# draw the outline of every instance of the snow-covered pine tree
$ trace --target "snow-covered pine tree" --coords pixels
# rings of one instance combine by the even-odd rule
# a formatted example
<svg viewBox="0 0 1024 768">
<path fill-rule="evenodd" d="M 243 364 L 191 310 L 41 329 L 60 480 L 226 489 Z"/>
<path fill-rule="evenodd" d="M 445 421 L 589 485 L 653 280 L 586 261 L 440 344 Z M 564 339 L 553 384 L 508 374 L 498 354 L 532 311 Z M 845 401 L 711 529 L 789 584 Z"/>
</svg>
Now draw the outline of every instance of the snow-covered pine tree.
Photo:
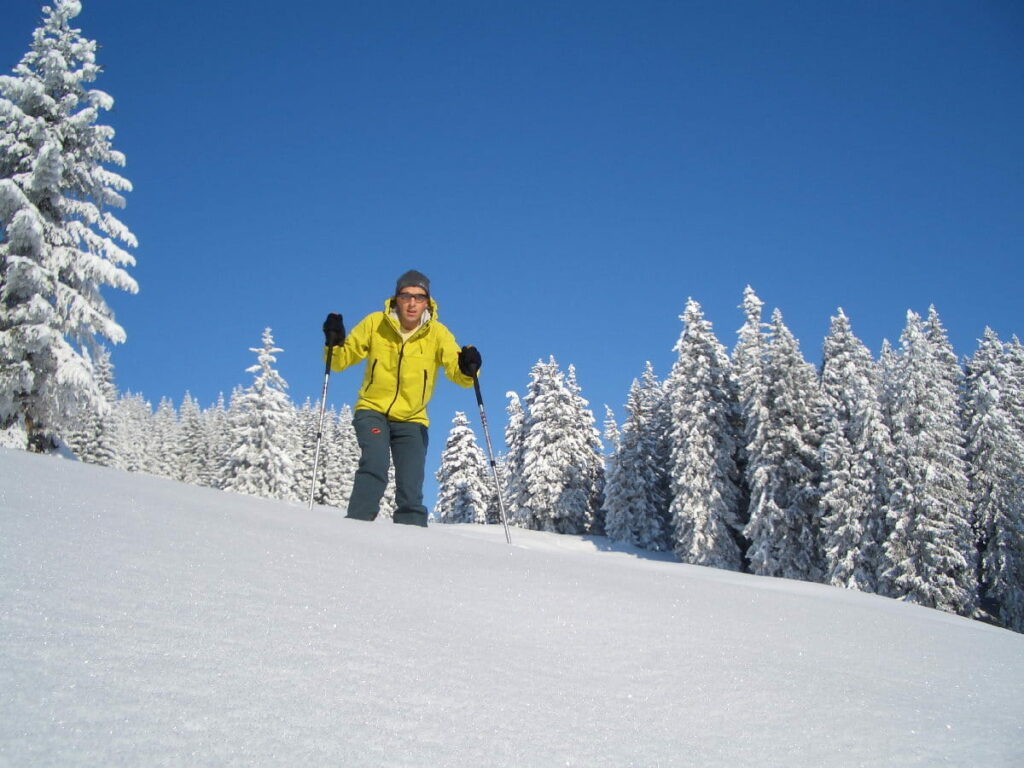
<svg viewBox="0 0 1024 768">
<path fill-rule="evenodd" d="M 228 460 L 224 489 L 232 491 L 270 498 L 295 500 L 293 447 L 294 407 L 286 394 L 287 384 L 273 366 L 277 359 L 274 354 L 284 351 L 274 345 L 271 329 L 266 328 L 262 337 L 262 347 L 250 349 L 258 355 L 258 363 L 246 370 L 255 375 L 253 384 L 237 398 L 233 398 L 230 413 L 232 444 Z"/>
<path fill-rule="evenodd" d="M 649 360 L 641 379 L 632 382 L 625 406 L 626 415 L 614 450 L 609 458 L 604 506 L 606 533 L 611 539 L 654 551 L 669 551 L 672 547 L 673 539 L 669 515 L 669 479 L 667 426 L 664 386 L 657 378 Z"/>
<path fill-rule="evenodd" d="M 135 237 L 109 210 L 125 204 L 121 193 L 131 189 L 130 183 L 108 167 L 124 165 L 124 155 L 112 149 L 113 129 L 96 123 L 101 110 L 109 110 L 114 102 L 105 92 L 87 87 L 100 73 L 95 56 L 97 45 L 69 25 L 82 9 L 78 0 L 56 0 L 44 9 L 43 24 L 35 30 L 31 47 L 9 76 L 0 77 L 0 386 L 0 429 L 17 422 L 25 426 L 28 449 L 48 452 L 73 425 L 79 411 L 105 414 L 108 403 L 84 352 L 95 348 L 99 336 L 117 344 L 126 337 L 100 293 L 105 285 L 134 293 L 138 286 L 126 270 L 135 260 L 122 246 L 136 247 Z"/>
<path fill-rule="evenodd" d="M 570 364 L 567 369 L 566 387 L 569 391 L 577 425 L 575 429 L 582 446 L 582 451 L 577 457 L 576 464 L 582 486 L 589 489 L 589 504 L 591 519 L 589 532 L 598 535 L 604 535 L 604 518 L 602 510 L 605 480 L 603 447 L 594 415 L 589 406 L 589 402 L 583 396 L 577 380 L 575 365 Z"/>
<path fill-rule="evenodd" d="M 397 509 L 395 469 L 393 462 L 389 465 L 388 478 L 385 489 L 379 508 L 379 519 L 386 520 L 392 520 Z"/>
<path fill-rule="evenodd" d="M 889 534 L 883 548 L 885 568 L 879 588 L 887 595 L 929 607 L 970 616 L 976 603 L 975 549 L 966 505 L 968 484 L 963 456 L 964 437 L 960 421 L 960 368 L 936 319 L 926 327 L 918 315 L 910 310 L 901 339 L 901 349 L 891 397 L 893 453 L 889 476 L 891 492 L 887 519 Z"/>
<path fill-rule="evenodd" d="M 888 339 L 883 339 L 878 360 L 875 367 L 878 392 L 883 417 L 891 436 L 894 422 L 893 410 L 896 392 L 899 387 L 898 381 L 900 360 L 899 356 Z"/>
<path fill-rule="evenodd" d="M 767 396 L 766 369 L 768 342 L 767 326 L 763 321 L 763 303 L 749 284 L 745 289 L 741 306 L 745 320 L 738 333 L 738 339 L 731 358 L 732 375 L 737 391 L 740 421 L 740 443 L 736 461 L 742 474 L 741 490 L 742 494 L 740 521 L 745 527 L 750 518 L 751 502 L 755 491 L 761 492 L 764 478 L 756 475 L 749 459 L 752 453 L 757 454 L 763 446 Z"/>
<path fill-rule="evenodd" d="M 352 411 L 348 405 L 343 405 L 339 415 L 335 414 L 333 408 L 329 411 L 328 422 L 325 426 L 325 478 L 323 503 L 347 511 L 360 456 L 360 451 L 352 422 Z"/>
<path fill-rule="evenodd" d="M 88 406 L 80 411 L 77 426 L 68 433 L 68 441 L 75 453 L 82 461 L 103 466 L 116 466 L 115 443 L 114 407 L 118 396 L 114 379 L 113 366 L 109 350 L 104 346 L 99 346 L 95 358 L 92 362 L 95 380 L 105 402 L 105 408 L 98 411 Z"/>
<path fill-rule="evenodd" d="M 179 422 L 178 479 L 189 484 L 201 485 L 201 478 L 204 468 L 210 463 L 209 445 L 207 437 L 206 423 L 199 404 L 187 391 L 178 410 Z"/>
<path fill-rule="evenodd" d="M 1008 352 L 993 330 L 987 328 L 977 350 L 968 362 L 966 423 L 969 490 L 979 545 L 981 607 L 1006 627 L 1024 633 L 1024 436 L 1013 423 L 1011 391 L 1014 385 Z"/>
<path fill-rule="evenodd" d="M 684 328 L 674 349 L 677 359 L 666 382 L 665 393 L 671 417 L 671 512 L 674 531 L 674 550 L 683 562 L 731 570 L 741 570 L 742 557 L 739 545 L 739 506 L 742 496 L 739 486 L 740 478 L 736 462 L 739 432 L 738 402 L 727 353 L 715 335 L 698 302 L 690 299 L 681 317 Z"/>
<path fill-rule="evenodd" d="M 528 528 L 568 534 L 582 534 L 589 531 L 593 520 L 591 505 L 592 488 L 586 483 L 590 476 L 578 468 L 587 462 L 576 463 L 589 452 L 590 435 L 582 431 L 575 400 L 553 355 L 547 363 L 539 361 L 533 366 L 528 391 L 524 401 L 526 407 L 523 434 L 523 462 L 519 503 Z"/>
<path fill-rule="evenodd" d="M 307 501 L 313 479 L 313 469 L 320 418 L 319 402 L 315 407 L 308 397 L 302 407 L 295 412 L 295 428 L 297 440 L 293 457 L 294 467 L 294 478 L 293 497 Z M 325 413 L 324 434 L 321 443 L 321 451 L 319 464 L 317 468 L 318 479 L 313 495 L 314 503 L 321 504 L 325 503 L 325 491 L 326 471 L 325 467 L 326 449 L 326 439 L 329 434 L 329 424 Z"/>
<path fill-rule="evenodd" d="M 603 439 L 609 451 L 605 458 L 605 496 L 602 508 L 602 516 L 605 521 L 605 535 L 611 536 L 608 531 L 607 511 L 608 507 L 607 500 L 607 495 L 613 469 L 613 460 L 615 455 L 619 450 L 621 438 L 621 433 L 614 412 L 611 407 L 605 404 L 605 419 L 603 425 Z"/>
<path fill-rule="evenodd" d="M 206 440 L 208 445 L 208 453 L 209 459 L 200 472 L 199 484 L 205 487 L 216 488 L 223 488 L 224 473 L 230 448 L 230 422 L 223 392 L 220 392 L 214 405 L 203 413 Z"/>
<path fill-rule="evenodd" d="M 181 456 L 179 452 L 181 442 L 178 416 L 172 401 L 164 396 L 159 403 L 152 420 L 152 430 L 146 441 L 146 457 L 143 471 L 156 476 L 178 479 L 180 475 Z"/>
<path fill-rule="evenodd" d="M 147 471 L 148 463 L 147 443 L 153 427 L 153 413 L 151 404 L 141 395 L 127 392 L 116 401 L 113 415 L 115 467 L 131 472 L 140 472 Z"/>
<path fill-rule="evenodd" d="M 889 495 L 886 483 L 886 462 L 892 451 L 891 438 L 883 413 L 876 366 L 869 351 L 854 334 L 849 320 L 840 308 L 823 346 L 821 386 L 827 409 L 825 438 L 822 447 L 822 536 L 827 582 L 837 586 L 876 592 L 881 561 L 881 547 L 885 537 L 886 503 Z"/>
<path fill-rule="evenodd" d="M 656 486 L 653 473 L 655 468 L 643 458 L 642 447 L 644 435 L 635 425 L 639 418 L 640 406 L 639 381 L 633 380 L 625 406 L 626 417 L 608 461 L 605 490 L 604 509 L 606 535 L 613 541 L 640 546 L 643 539 L 654 540 L 658 549 L 666 537 L 658 515 L 652 535 L 643 537 L 641 524 L 651 517 L 649 494 Z"/>
<path fill-rule="evenodd" d="M 526 416 L 521 400 L 516 392 L 510 391 L 505 394 L 509 402 L 506 408 L 507 422 L 504 430 L 506 449 L 503 478 L 505 485 L 505 499 L 508 506 L 507 514 L 509 524 L 524 527 L 528 526 L 528 518 L 525 507 L 525 490 L 523 486 L 524 446 L 524 435 Z"/>
<path fill-rule="evenodd" d="M 603 435 L 605 443 L 612 454 L 618 450 L 621 435 L 616 418 L 613 411 L 610 406 L 605 405 L 605 420 L 603 426 Z M 608 464 L 606 461 L 606 473 Z"/>
<path fill-rule="evenodd" d="M 822 419 L 823 407 L 816 371 L 803 358 L 798 343 L 783 321 L 781 312 L 776 309 L 773 314 L 770 339 L 764 364 L 764 393 L 763 410 L 756 422 L 753 442 L 747 444 L 748 475 L 752 478 L 749 521 L 743 531 L 750 543 L 747 555 L 753 573 L 812 581 L 822 580 L 824 564 L 819 548 L 819 489 L 820 475 L 819 452 L 823 432 Z"/>
<path fill-rule="evenodd" d="M 499 454 L 495 456 L 495 467 L 493 473 L 488 466 L 485 472 L 484 482 L 488 490 L 486 520 L 487 524 L 498 524 L 502 522 L 501 514 L 502 506 L 506 506 L 505 513 L 507 518 L 508 512 L 506 499 L 508 486 L 506 456 Z M 498 496 L 499 490 L 502 494 L 500 501 Z M 497 477 L 497 485 L 495 479 L 495 473 Z"/>
<path fill-rule="evenodd" d="M 1013 336 L 1010 342 L 1005 345 L 1008 384 L 1006 391 L 1006 409 L 1016 430 L 1019 434 L 1024 435 L 1024 346 L 1017 336 Z"/>
<path fill-rule="evenodd" d="M 216 488 L 228 490 L 228 483 L 232 475 L 232 453 L 235 441 L 234 424 L 240 417 L 242 409 L 242 400 L 246 393 L 246 389 L 240 385 L 236 385 L 232 390 L 223 413 L 223 438 L 219 446 L 218 457 L 218 465 L 216 471 Z"/>
<path fill-rule="evenodd" d="M 671 407 L 666 391 L 667 383 L 660 381 L 654 372 L 653 365 L 647 361 L 640 382 L 640 395 L 645 404 L 644 409 L 648 415 L 642 426 L 649 434 L 648 438 L 650 442 L 647 451 L 654 469 L 656 487 L 651 494 L 652 506 L 661 522 L 664 534 L 660 550 L 671 551 L 675 544 L 675 529 L 670 507 L 673 496 L 673 489 L 671 476 L 673 445 Z"/>
<path fill-rule="evenodd" d="M 487 465 L 465 412 L 456 412 L 441 458 L 441 462 L 436 474 L 438 493 L 434 511 L 442 523 L 487 523 L 487 508 L 491 490 L 486 480 Z"/>
</svg>

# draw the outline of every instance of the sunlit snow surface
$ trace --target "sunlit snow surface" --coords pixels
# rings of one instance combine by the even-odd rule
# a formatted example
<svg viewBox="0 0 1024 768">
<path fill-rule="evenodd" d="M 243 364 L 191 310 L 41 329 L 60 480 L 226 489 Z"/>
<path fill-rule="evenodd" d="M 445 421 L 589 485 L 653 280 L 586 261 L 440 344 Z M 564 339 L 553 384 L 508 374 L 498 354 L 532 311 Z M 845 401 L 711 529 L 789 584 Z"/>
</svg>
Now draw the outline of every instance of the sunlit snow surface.
<svg viewBox="0 0 1024 768">
<path fill-rule="evenodd" d="M 0 448 L 0 765 L 691 766 L 1024 766 L 1024 636 L 938 612 L 822 586 L 734 574 L 608 550 L 607 542 L 513 530 L 512 548 L 497 527 L 432 525 L 428 530 L 347 521 L 334 509 L 260 500 Z"/>
</svg>

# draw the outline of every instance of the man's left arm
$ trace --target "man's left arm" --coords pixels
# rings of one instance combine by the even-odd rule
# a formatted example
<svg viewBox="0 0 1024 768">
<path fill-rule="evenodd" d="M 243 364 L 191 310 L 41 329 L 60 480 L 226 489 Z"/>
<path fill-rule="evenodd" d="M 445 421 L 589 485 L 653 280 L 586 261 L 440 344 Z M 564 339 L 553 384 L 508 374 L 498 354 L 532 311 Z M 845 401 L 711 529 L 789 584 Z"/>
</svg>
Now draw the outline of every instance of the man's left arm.
<svg viewBox="0 0 1024 768">
<path fill-rule="evenodd" d="M 466 374 L 460 370 L 459 361 L 460 348 L 451 332 L 443 326 L 438 329 L 442 334 L 438 348 L 438 362 L 444 369 L 446 377 L 454 383 L 465 388 L 473 387 L 473 377 Z"/>
</svg>

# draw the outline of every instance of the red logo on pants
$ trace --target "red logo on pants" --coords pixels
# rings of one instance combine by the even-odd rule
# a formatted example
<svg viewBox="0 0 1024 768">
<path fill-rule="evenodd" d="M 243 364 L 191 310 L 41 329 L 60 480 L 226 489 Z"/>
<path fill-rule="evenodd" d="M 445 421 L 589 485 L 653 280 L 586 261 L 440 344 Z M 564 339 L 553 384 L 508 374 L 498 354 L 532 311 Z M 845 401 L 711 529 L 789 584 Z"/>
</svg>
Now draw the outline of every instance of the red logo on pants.
<svg viewBox="0 0 1024 768">
<path fill-rule="evenodd" d="M 371 434 L 372 434 L 376 435 L 381 433 L 381 429 L 376 427 L 371 428 Z"/>
</svg>

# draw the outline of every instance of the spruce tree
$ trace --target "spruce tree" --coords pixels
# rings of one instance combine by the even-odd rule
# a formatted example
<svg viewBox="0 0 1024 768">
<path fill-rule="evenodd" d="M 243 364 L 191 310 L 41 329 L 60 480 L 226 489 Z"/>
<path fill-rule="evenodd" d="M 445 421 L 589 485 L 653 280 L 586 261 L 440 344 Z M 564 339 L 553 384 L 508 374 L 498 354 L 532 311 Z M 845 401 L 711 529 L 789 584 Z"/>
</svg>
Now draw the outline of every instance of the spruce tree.
<svg viewBox="0 0 1024 768">
<path fill-rule="evenodd" d="M 833 585 L 873 592 L 877 591 L 888 494 L 886 463 L 892 451 L 891 438 L 884 418 L 876 366 L 869 351 L 853 333 L 849 320 L 841 309 L 832 324 L 823 349 L 821 385 L 826 407 L 826 433 L 822 448 L 822 538 L 825 561 L 825 580 Z"/>
<path fill-rule="evenodd" d="M 232 491 L 271 498 L 295 500 L 293 447 L 294 409 L 286 393 L 287 384 L 273 366 L 277 359 L 274 354 L 283 351 L 274 345 L 271 329 L 267 328 L 263 334 L 261 347 L 250 350 L 258 355 L 258 363 L 246 370 L 254 375 L 253 384 L 232 401 L 229 417 L 232 442 L 226 469 L 224 488 Z"/>
<path fill-rule="evenodd" d="M 100 293 L 107 286 L 135 293 L 138 287 L 125 268 L 135 263 L 125 247 L 136 247 L 135 238 L 110 210 L 125 205 L 122 193 L 132 188 L 129 182 L 108 167 L 124 165 L 124 156 L 112 148 L 113 129 L 97 123 L 101 110 L 110 110 L 114 101 L 103 91 L 88 88 L 100 72 L 95 56 L 97 45 L 69 25 L 82 9 L 78 0 L 57 0 L 44 10 L 43 24 L 35 30 L 31 47 L 9 76 L 0 77 L 0 429 L 18 423 L 26 429 L 28 449 L 48 452 L 72 428 L 80 412 L 105 414 L 110 407 L 86 355 L 103 338 L 117 344 L 126 338 Z"/>
<path fill-rule="evenodd" d="M 436 474 L 438 485 L 438 495 L 434 511 L 442 523 L 487 523 L 488 503 L 491 491 L 486 479 L 487 466 L 483 453 L 478 444 L 468 419 L 464 412 L 456 412 L 441 458 L 440 466 Z"/>
<path fill-rule="evenodd" d="M 586 458 L 590 437 L 581 427 L 576 397 L 567 385 L 555 359 L 551 357 L 547 363 L 540 361 L 531 369 L 531 379 L 525 400 L 526 412 L 523 433 L 523 461 L 520 502 L 527 526 L 536 530 L 582 535 L 590 530 L 593 522 L 591 477 Z"/>
<path fill-rule="evenodd" d="M 576 460 L 581 485 L 589 491 L 589 507 L 591 518 L 589 532 L 598 535 L 604 535 L 604 518 L 602 510 L 605 480 L 603 447 L 593 412 L 589 409 L 589 402 L 583 396 L 577 380 L 575 365 L 570 364 L 567 369 L 566 386 L 569 392 L 575 416 L 576 425 L 574 431 L 581 445 Z"/>
<path fill-rule="evenodd" d="M 820 580 L 825 566 L 819 548 L 819 489 L 820 475 L 819 450 L 824 429 L 821 422 L 823 410 L 816 372 L 803 358 L 796 340 L 784 323 L 780 311 L 775 309 L 764 368 L 764 400 L 755 422 L 754 440 L 747 445 L 748 475 L 752 478 L 749 521 L 743 531 L 750 542 L 747 554 L 753 573 L 814 581 Z"/>
<path fill-rule="evenodd" d="M 114 380 L 113 366 L 109 350 L 101 345 L 92 364 L 95 380 L 103 397 L 103 407 L 98 409 L 93 405 L 87 406 L 79 412 L 76 427 L 68 432 L 68 441 L 76 456 L 84 462 L 104 466 L 116 466 L 116 445 L 114 407 L 118 397 Z"/>
<path fill-rule="evenodd" d="M 613 453 L 618 450 L 621 435 L 616 418 L 613 411 L 609 406 L 605 405 L 605 420 L 603 426 L 603 435 L 605 443 L 610 451 Z M 608 465 L 606 462 L 606 469 Z"/>
<path fill-rule="evenodd" d="M 974 609 L 976 594 L 973 542 L 966 504 L 968 487 L 963 454 L 964 437 L 960 422 L 960 368 L 935 317 L 926 326 L 915 312 L 908 312 L 896 375 L 897 386 L 891 385 L 893 455 L 890 474 L 891 493 L 888 514 L 889 534 L 884 547 L 884 570 L 881 587 L 887 595 L 929 607 L 969 615 Z"/>
<path fill-rule="evenodd" d="M 672 417 L 669 399 L 666 392 L 667 383 L 658 380 L 651 363 L 647 362 L 640 381 L 641 398 L 644 403 L 644 411 L 648 414 L 644 421 L 644 429 L 649 433 L 647 450 L 650 463 L 654 466 L 655 486 L 651 496 L 653 506 L 660 521 L 664 536 L 662 544 L 658 549 L 669 551 L 673 549 L 675 543 L 674 524 L 670 507 L 673 495 L 671 471 L 673 447 Z"/>
<path fill-rule="evenodd" d="M 506 449 L 503 474 L 505 498 L 509 508 L 507 512 L 509 525 L 527 527 L 528 522 L 525 505 L 525 493 L 523 485 L 525 413 L 521 400 L 516 392 L 510 391 L 505 394 L 509 402 L 506 408 L 507 420 L 504 432 Z"/>
<path fill-rule="evenodd" d="M 891 436 L 895 422 L 894 409 L 896 394 L 899 388 L 899 370 L 900 360 L 899 355 L 893 348 L 888 339 L 883 339 L 878 361 L 875 366 L 878 394 L 884 421 Z"/>
<path fill-rule="evenodd" d="M 671 513 L 674 526 L 674 550 L 683 562 L 732 570 L 741 570 L 742 557 L 738 542 L 739 527 L 740 477 L 736 462 L 739 423 L 737 394 L 730 373 L 729 359 L 697 301 L 690 299 L 681 318 L 685 327 L 674 349 L 678 357 L 664 388 L 671 416 Z"/>
<path fill-rule="evenodd" d="M 609 460 L 604 505 L 606 533 L 610 539 L 655 551 L 668 551 L 673 544 L 668 513 L 668 468 L 664 453 L 666 424 L 663 418 L 664 390 L 648 361 L 642 380 L 633 380 L 625 407 L 626 415 L 615 449 Z"/>
<path fill-rule="evenodd" d="M 343 405 L 339 414 L 335 414 L 331 408 L 325 429 L 325 475 L 323 503 L 346 511 L 350 499 L 360 456 L 360 451 L 352 422 L 352 412 L 350 406 Z"/>
<path fill-rule="evenodd" d="M 213 488 L 223 488 L 225 466 L 226 468 L 231 443 L 230 422 L 223 392 L 220 392 L 214 405 L 203 413 L 206 439 L 208 446 L 209 460 L 200 472 L 199 484 L 203 486 Z"/>
<path fill-rule="evenodd" d="M 199 404 L 187 391 L 178 412 L 180 425 L 179 434 L 179 450 L 178 479 L 189 484 L 201 485 L 204 469 L 211 461 L 210 451 L 205 420 Z"/>
<path fill-rule="evenodd" d="M 967 450 L 969 489 L 980 553 L 980 573 L 981 605 L 1004 626 L 1018 632 L 1024 632 L 1024 436 L 1014 424 L 1012 409 L 1014 383 L 1007 350 L 992 330 L 987 328 L 978 348 L 967 364 Z"/>
<path fill-rule="evenodd" d="M 388 477 L 384 493 L 379 508 L 380 519 L 385 520 L 392 520 L 397 509 L 396 486 L 395 472 L 393 463 L 389 465 Z"/>
<path fill-rule="evenodd" d="M 765 477 L 757 474 L 750 460 L 751 455 L 757 455 L 765 441 L 763 435 L 766 413 L 766 367 L 768 340 L 767 327 L 762 319 L 763 303 L 749 285 L 745 289 L 741 307 L 745 320 L 738 333 L 738 339 L 731 358 L 732 375 L 737 391 L 740 421 L 740 442 L 737 457 L 738 467 L 742 474 L 740 523 L 745 526 L 751 517 L 752 498 L 763 493 Z"/>
<path fill-rule="evenodd" d="M 180 450 L 180 426 L 177 413 L 170 399 L 165 397 L 159 403 L 152 420 L 153 428 L 146 442 L 146 459 L 143 471 L 156 476 L 179 480 L 181 459 Z"/>
<path fill-rule="evenodd" d="M 220 444 L 218 454 L 219 458 L 216 473 L 216 487 L 227 490 L 232 476 L 232 453 L 236 438 L 234 427 L 235 423 L 240 417 L 242 410 L 241 402 L 246 393 L 245 388 L 237 384 L 232 390 L 223 413 L 224 438 Z"/>
<path fill-rule="evenodd" d="M 511 525 L 511 521 L 508 517 L 510 512 L 508 508 L 508 479 L 506 456 L 499 454 L 495 456 L 494 473 L 488 468 L 485 472 L 484 482 L 487 488 L 487 504 L 486 523 L 491 524 L 502 524 L 501 512 L 504 505 L 507 522 Z M 499 501 L 499 491 L 502 495 Z M 495 473 L 497 477 L 497 483 L 495 479 Z"/>
<path fill-rule="evenodd" d="M 115 467 L 131 472 L 139 472 L 148 471 L 149 461 L 147 448 L 153 429 L 153 413 L 151 405 L 142 395 L 127 392 L 117 400 L 113 414 Z"/>
<path fill-rule="evenodd" d="M 1024 435 L 1024 347 L 1018 337 L 1014 336 L 1009 343 L 1005 345 L 1006 363 L 1007 370 L 1006 409 L 1013 425 L 1019 434 Z"/>
<path fill-rule="evenodd" d="M 307 501 L 313 480 L 313 467 L 316 458 L 315 454 L 319 427 L 319 403 L 315 407 L 307 397 L 302 407 L 295 412 L 295 428 L 298 439 L 293 457 L 294 465 L 294 478 L 293 497 Z M 320 459 L 317 469 L 317 481 L 313 493 L 313 502 L 319 504 L 325 503 L 325 491 L 326 471 L 325 467 L 326 447 L 324 438 L 327 434 L 329 424 L 325 416 L 324 434 L 321 438 L 321 450 Z"/>
</svg>

